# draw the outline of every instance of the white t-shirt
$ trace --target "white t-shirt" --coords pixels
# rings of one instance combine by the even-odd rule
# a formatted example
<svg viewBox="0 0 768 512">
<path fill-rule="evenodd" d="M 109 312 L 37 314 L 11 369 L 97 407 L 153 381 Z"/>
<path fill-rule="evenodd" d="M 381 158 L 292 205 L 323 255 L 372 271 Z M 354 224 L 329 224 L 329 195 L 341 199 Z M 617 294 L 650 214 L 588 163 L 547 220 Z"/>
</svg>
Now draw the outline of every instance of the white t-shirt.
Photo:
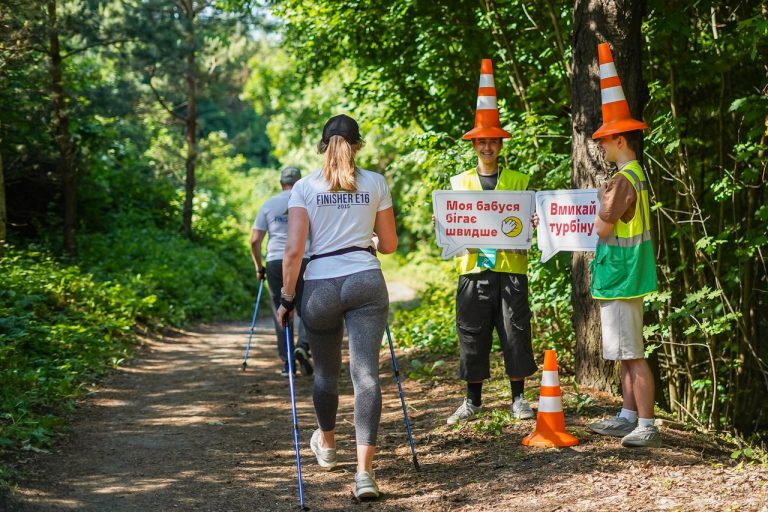
<svg viewBox="0 0 768 512">
<path fill-rule="evenodd" d="M 356 176 L 357 192 L 329 192 L 330 186 L 322 176 L 322 171 L 318 170 L 300 180 L 294 185 L 288 205 L 289 208 L 303 208 L 307 211 L 309 219 L 310 254 L 323 254 L 350 247 L 371 247 L 376 214 L 392 206 L 392 200 L 385 178 L 381 175 L 368 170 L 358 169 Z M 363 271 L 380 268 L 380 263 L 375 256 L 367 252 L 357 251 L 341 255 L 326 257 L 309 262 L 304 275 L 305 280 L 321 279 L 344 276 Z"/>
<path fill-rule="evenodd" d="M 287 238 L 288 218 L 288 203 L 291 192 L 290 190 L 282 192 L 266 201 L 258 213 L 252 229 L 267 232 L 269 235 L 267 247 L 266 261 L 282 260 Z"/>
</svg>

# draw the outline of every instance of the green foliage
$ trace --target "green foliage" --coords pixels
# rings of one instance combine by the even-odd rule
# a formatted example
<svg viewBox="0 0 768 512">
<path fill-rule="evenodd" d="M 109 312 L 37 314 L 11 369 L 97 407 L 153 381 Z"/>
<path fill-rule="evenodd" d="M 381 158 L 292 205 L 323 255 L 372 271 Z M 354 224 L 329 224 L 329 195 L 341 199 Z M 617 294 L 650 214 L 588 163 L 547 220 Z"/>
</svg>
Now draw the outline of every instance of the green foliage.
<svg viewBox="0 0 768 512">
<path fill-rule="evenodd" d="M 247 251 L 242 241 L 231 240 L 220 242 L 209 240 L 206 245 L 194 244 L 178 234 L 149 227 L 116 226 L 107 234 L 83 235 L 82 262 L 100 279 L 114 280 L 142 295 L 151 295 L 157 297 L 150 316 L 141 320 L 181 325 L 194 320 L 209 321 L 216 318 L 226 319 L 241 316 L 248 306 L 250 295 L 243 286 L 244 276 L 251 274 Z"/>
<path fill-rule="evenodd" d="M 493 409 L 486 412 L 477 420 L 472 424 L 474 431 L 497 437 L 502 436 L 504 427 L 512 424 L 515 420 L 513 419 L 510 411 L 506 409 Z"/>
<path fill-rule="evenodd" d="M 435 361 L 430 364 L 426 364 L 418 359 L 412 359 L 409 364 L 410 368 L 407 374 L 408 377 L 419 380 L 428 380 L 434 378 L 436 370 L 446 364 L 445 361 L 441 359 Z"/>
<path fill-rule="evenodd" d="M 576 341 L 571 321 L 573 311 L 571 303 L 570 254 L 559 254 L 545 264 L 539 263 L 540 251 L 534 247 L 529 252 L 529 302 L 533 316 L 532 321 L 532 341 L 535 352 L 542 353 L 546 349 L 553 349 L 557 351 L 560 367 L 574 369 L 574 353 Z"/>
<path fill-rule="evenodd" d="M 419 305 L 412 309 L 400 309 L 396 311 L 396 320 L 393 324 L 393 334 L 400 344 L 406 347 L 411 347 L 439 354 L 457 354 L 457 347 L 455 325 L 455 301 L 454 292 L 447 287 L 436 284 L 428 284 L 424 291 L 420 295 L 421 299 Z"/>
<path fill-rule="evenodd" d="M 595 402 L 591 395 L 588 393 L 583 393 L 581 392 L 576 379 L 574 375 L 571 381 L 574 393 L 573 398 L 575 403 L 575 407 L 577 414 L 592 406 Z"/>
<path fill-rule="evenodd" d="M 138 318 L 149 316 L 157 300 L 153 295 L 142 295 L 116 282 L 102 282 L 74 266 L 60 264 L 44 253 L 9 248 L 8 255 L 0 263 L 0 447 L 18 446 L 45 447 L 50 445 L 55 428 L 62 422 L 57 416 L 72 407 L 75 399 L 83 393 L 85 386 L 109 368 L 115 367 L 128 355 L 132 340 L 132 328 Z"/>
</svg>

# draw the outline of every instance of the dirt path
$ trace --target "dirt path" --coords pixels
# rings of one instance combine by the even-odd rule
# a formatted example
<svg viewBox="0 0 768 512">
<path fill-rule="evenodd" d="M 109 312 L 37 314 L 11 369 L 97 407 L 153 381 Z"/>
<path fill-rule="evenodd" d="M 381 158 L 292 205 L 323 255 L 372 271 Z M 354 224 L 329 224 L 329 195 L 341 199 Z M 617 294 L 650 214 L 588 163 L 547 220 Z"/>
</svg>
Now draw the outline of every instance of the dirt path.
<svg viewBox="0 0 768 512">
<path fill-rule="evenodd" d="M 10 511 L 284 511 L 298 508 L 287 379 L 280 377 L 270 324 L 260 321 L 246 373 L 239 369 L 248 332 L 247 325 L 211 325 L 150 342 L 145 353 L 102 383 L 77 412 L 72 429 L 50 454 L 34 454 L 23 466 L 27 475 L 10 503 L 0 504 Z M 405 380 L 422 472 L 413 470 L 388 352 L 382 352 L 381 370 L 384 398 L 379 455 L 374 466 L 384 495 L 377 503 L 357 503 L 351 493 L 354 464 L 351 385 L 347 376 L 340 404 L 338 430 L 340 468 L 332 472 L 320 471 L 307 445 L 315 423 L 310 397 L 311 379 L 298 376 L 297 387 L 306 501 L 313 511 L 375 510 L 379 511 L 620 510 L 768 510 L 768 470 L 752 465 L 735 465 L 724 451 L 703 436 L 665 428 L 665 446 L 657 450 L 623 450 L 616 440 L 590 435 L 583 425 L 606 410 L 593 407 L 584 418 L 568 410 L 568 426 L 583 442 L 572 449 L 531 449 L 520 446 L 520 439 L 531 431 L 535 423 L 514 421 L 503 424 L 493 418 L 507 409 L 503 391 L 486 393 L 486 405 L 491 411 L 484 420 L 455 429 L 443 423 L 461 399 L 460 386 L 453 379 L 455 364 L 445 365 L 438 376 L 430 381 Z M 401 355 L 400 366 L 407 369 L 407 356 Z M 565 404 L 574 403 L 566 393 Z"/>
</svg>

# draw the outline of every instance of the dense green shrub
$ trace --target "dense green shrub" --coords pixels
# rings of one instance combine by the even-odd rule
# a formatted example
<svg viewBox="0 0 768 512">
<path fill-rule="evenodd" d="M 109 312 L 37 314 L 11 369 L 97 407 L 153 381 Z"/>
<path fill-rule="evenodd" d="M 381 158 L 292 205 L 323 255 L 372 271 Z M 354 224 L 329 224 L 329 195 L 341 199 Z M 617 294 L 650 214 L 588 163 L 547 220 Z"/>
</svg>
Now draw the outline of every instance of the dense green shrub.
<svg viewBox="0 0 768 512">
<path fill-rule="evenodd" d="M 76 266 L 60 264 L 44 253 L 9 248 L 7 256 L 0 263 L 0 447 L 19 445 L 46 446 L 50 442 L 54 427 L 60 422 L 56 416 L 71 407 L 85 385 L 107 369 L 118 365 L 126 355 L 132 342 L 132 328 L 137 318 L 149 316 L 155 305 L 156 296 L 143 295 L 116 282 L 99 281 Z"/>
<path fill-rule="evenodd" d="M 250 271 L 246 250 L 242 243 L 209 242 L 210 245 L 195 244 L 175 233 L 146 226 L 138 228 L 123 226 L 106 233 L 94 234 L 82 237 L 82 261 L 97 277 L 116 281 L 142 295 L 156 295 L 157 301 L 152 312 L 155 322 L 179 325 L 190 321 L 234 318 L 246 311 L 251 297 L 243 285 L 246 271 Z"/>
</svg>

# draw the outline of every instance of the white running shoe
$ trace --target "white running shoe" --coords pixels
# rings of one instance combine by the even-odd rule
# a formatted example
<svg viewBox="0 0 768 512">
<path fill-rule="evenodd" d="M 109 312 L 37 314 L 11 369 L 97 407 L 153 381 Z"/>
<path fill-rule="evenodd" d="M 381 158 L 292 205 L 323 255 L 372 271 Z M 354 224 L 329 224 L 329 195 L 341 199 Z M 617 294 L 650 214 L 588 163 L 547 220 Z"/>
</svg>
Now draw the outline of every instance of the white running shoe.
<svg viewBox="0 0 768 512">
<path fill-rule="evenodd" d="M 312 451 L 316 456 L 317 461 L 320 466 L 329 470 L 334 468 L 337 464 L 337 456 L 335 448 L 322 448 L 320 444 L 321 436 L 322 436 L 321 429 L 318 429 L 313 432 L 310 443 L 310 447 Z"/>
<path fill-rule="evenodd" d="M 359 472 L 355 474 L 355 480 L 354 495 L 359 499 L 375 499 L 379 497 L 380 492 L 378 486 L 374 480 L 374 476 L 366 472 Z"/>
<path fill-rule="evenodd" d="M 452 415 L 447 418 L 447 424 L 452 425 L 460 421 L 468 421 L 476 418 L 482 411 L 482 406 L 474 406 L 467 397 Z"/>
<path fill-rule="evenodd" d="M 527 400 L 521 395 L 516 398 L 513 402 L 511 406 L 511 413 L 514 419 L 532 419 L 535 415 L 533 410 Z"/>
</svg>

